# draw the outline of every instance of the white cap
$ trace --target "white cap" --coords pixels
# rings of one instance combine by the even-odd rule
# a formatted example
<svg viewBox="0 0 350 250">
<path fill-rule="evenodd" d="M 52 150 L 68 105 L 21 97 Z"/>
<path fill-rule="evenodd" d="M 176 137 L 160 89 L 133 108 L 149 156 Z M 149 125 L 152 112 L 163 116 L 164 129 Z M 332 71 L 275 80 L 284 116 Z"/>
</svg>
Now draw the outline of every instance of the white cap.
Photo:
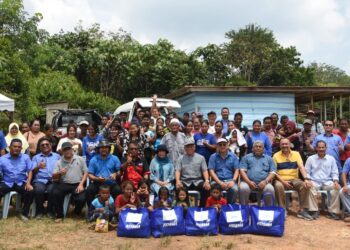
<svg viewBox="0 0 350 250">
<path fill-rule="evenodd" d="M 89 122 L 85 120 L 81 121 L 77 124 L 80 126 L 84 124 L 88 126 L 89 124 Z"/>
<path fill-rule="evenodd" d="M 176 118 L 172 118 L 174 119 L 171 119 L 170 124 L 176 123 L 176 124 L 180 125 L 180 121 Z"/>
<path fill-rule="evenodd" d="M 220 138 L 217 140 L 217 144 L 224 142 L 227 143 L 227 140 L 224 138 Z"/>
</svg>

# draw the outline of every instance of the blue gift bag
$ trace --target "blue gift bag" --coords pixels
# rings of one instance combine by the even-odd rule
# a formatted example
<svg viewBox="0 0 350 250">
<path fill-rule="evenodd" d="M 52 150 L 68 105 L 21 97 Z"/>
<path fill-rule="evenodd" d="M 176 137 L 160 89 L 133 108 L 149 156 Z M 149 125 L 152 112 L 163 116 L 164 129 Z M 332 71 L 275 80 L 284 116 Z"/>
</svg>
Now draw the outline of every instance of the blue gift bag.
<svg viewBox="0 0 350 250">
<path fill-rule="evenodd" d="M 141 208 L 135 209 L 131 208 L 127 208 L 127 209 L 122 210 L 119 215 L 119 222 L 117 230 L 117 236 L 120 237 L 128 237 L 143 238 L 150 237 L 151 232 L 150 225 L 150 221 L 148 211 L 146 208 Z"/>
<path fill-rule="evenodd" d="M 194 236 L 199 235 L 217 235 L 218 233 L 217 218 L 217 210 L 214 208 L 189 207 L 187 211 L 185 225 L 186 231 L 186 235 Z"/>
<path fill-rule="evenodd" d="M 218 222 L 219 226 L 220 233 L 226 235 L 237 234 L 248 233 L 250 232 L 249 215 L 249 206 L 245 205 L 232 204 L 228 204 L 221 207 L 221 209 Z"/>
<path fill-rule="evenodd" d="M 285 209 L 281 207 L 273 206 L 261 206 L 263 207 L 255 206 L 251 206 L 251 233 L 258 234 L 276 236 L 283 236 L 284 231 L 285 217 Z"/>
<path fill-rule="evenodd" d="M 162 208 L 155 209 L 151 214 L 151 225 L 152 235 L 155 237 L 168 236 L 177 235 L 181 235 L 185 234 L 185 226 L 183 212 L 183 206 L 177 206 L 172 209 Z"/>
</svg>

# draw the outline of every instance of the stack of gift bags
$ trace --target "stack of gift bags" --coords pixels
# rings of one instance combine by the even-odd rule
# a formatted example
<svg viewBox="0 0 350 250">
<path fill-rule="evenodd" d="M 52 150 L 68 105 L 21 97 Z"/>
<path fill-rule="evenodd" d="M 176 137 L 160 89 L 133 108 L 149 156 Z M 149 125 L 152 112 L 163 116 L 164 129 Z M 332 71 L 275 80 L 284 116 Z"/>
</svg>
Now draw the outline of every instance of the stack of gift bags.
<svg viewBox="0 0 350 250">
<path fill-rule="evenodd" d="M 230 204 L 222 206 L 219 215 L 216 208 L 188 207 L 185 217 L 183 207 L 163 208 L 156 209 L 150 213 L 144 208 L 133 209 L 129 208 L 120 212 L 119 217 L 119 223 L 117 231 L 117 236 L 122 237 L 139 237 L 144 238 L 152 236 L 154 237 L 184 235 L 192 236 L 203 235 L 216 235 L 219 233 L 226 235 L 241 234 L 255 234 L 277 236 L 283 236 L 284 231 L 285 211 L 283 208 L 275 206 L 265 206 Z"/>
</svg>

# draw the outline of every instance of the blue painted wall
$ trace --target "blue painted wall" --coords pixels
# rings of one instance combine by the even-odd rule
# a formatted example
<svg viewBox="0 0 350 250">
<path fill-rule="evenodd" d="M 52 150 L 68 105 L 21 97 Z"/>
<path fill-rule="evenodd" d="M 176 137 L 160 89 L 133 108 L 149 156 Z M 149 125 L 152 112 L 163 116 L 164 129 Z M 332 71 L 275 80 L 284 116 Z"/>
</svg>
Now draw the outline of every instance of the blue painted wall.
<svg viewBox="0 0 350 250">
<path fill-rule="evenodd" d="M 294 94 L 278 93 L 253 93 L 231 92 L 232 93 L 224 92 L 215 92 L 211 93 L 205 92 L 202 93 L 194 92 L 177 99 L 183 107 L 178 111 L 181 116 L 185 112 L 190 112 L 197 110 L 203 113 L 205 117 L 208 112 L 212 110 L 216 112 L 219 120 L 221 118 L 220 111 L 222 107 L 228 107 L 230 110 L 230 119 L 233 119 L 234 113 L 239 112 L 243 113 L 243 124 L 249 128 L 251 127 L 253 120 L 258 119 L 262 120 L 265 116 L 269 116 L 274 112 L 280 116 L 287 115 L 289 119 L 295 121 L 295 101 Z"/>
</svg>

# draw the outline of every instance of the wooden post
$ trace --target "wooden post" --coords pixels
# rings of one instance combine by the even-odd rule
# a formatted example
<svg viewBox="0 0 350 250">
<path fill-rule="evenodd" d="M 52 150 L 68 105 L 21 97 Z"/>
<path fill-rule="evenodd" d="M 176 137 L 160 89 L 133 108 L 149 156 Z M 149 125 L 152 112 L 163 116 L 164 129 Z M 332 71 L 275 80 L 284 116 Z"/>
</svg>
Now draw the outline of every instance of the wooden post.
<svg viewBox="0 0 350 250">
<path fill-rule="evenodd" d="M 339 117 L 342 118 L 343 118 L 343 106 L 342 108 L 343 104 L 342 94 L 339 98 L 339 113 L 340 111 Z"/>
<path fill-rule="evenodd" d="M 311 109 L 314 110 L 314 103 L 313 94 L 311 94 Z"/>
<path fill-rule="evenodd" d="M 324 101 L 321 101 L 320 106 L 320 110 L 319 119 L 322 120 L 323 116 L 323 109 Z"/>
<path fill-rule="evenodd" d="M 336 96 L 333 96 L 333 100 L 334 110 L 334 115 L 333 120 L 336 121 L 337 119 L 337 108 L 336 103 L 337 105 L 337 101 L 335 97 Z"/>
<path fill-rule="evenodd" d="M 326 103 L 326 99 L 324 102 L 324 121 L 327 120 L 327 112 Z"/>
</svg>

